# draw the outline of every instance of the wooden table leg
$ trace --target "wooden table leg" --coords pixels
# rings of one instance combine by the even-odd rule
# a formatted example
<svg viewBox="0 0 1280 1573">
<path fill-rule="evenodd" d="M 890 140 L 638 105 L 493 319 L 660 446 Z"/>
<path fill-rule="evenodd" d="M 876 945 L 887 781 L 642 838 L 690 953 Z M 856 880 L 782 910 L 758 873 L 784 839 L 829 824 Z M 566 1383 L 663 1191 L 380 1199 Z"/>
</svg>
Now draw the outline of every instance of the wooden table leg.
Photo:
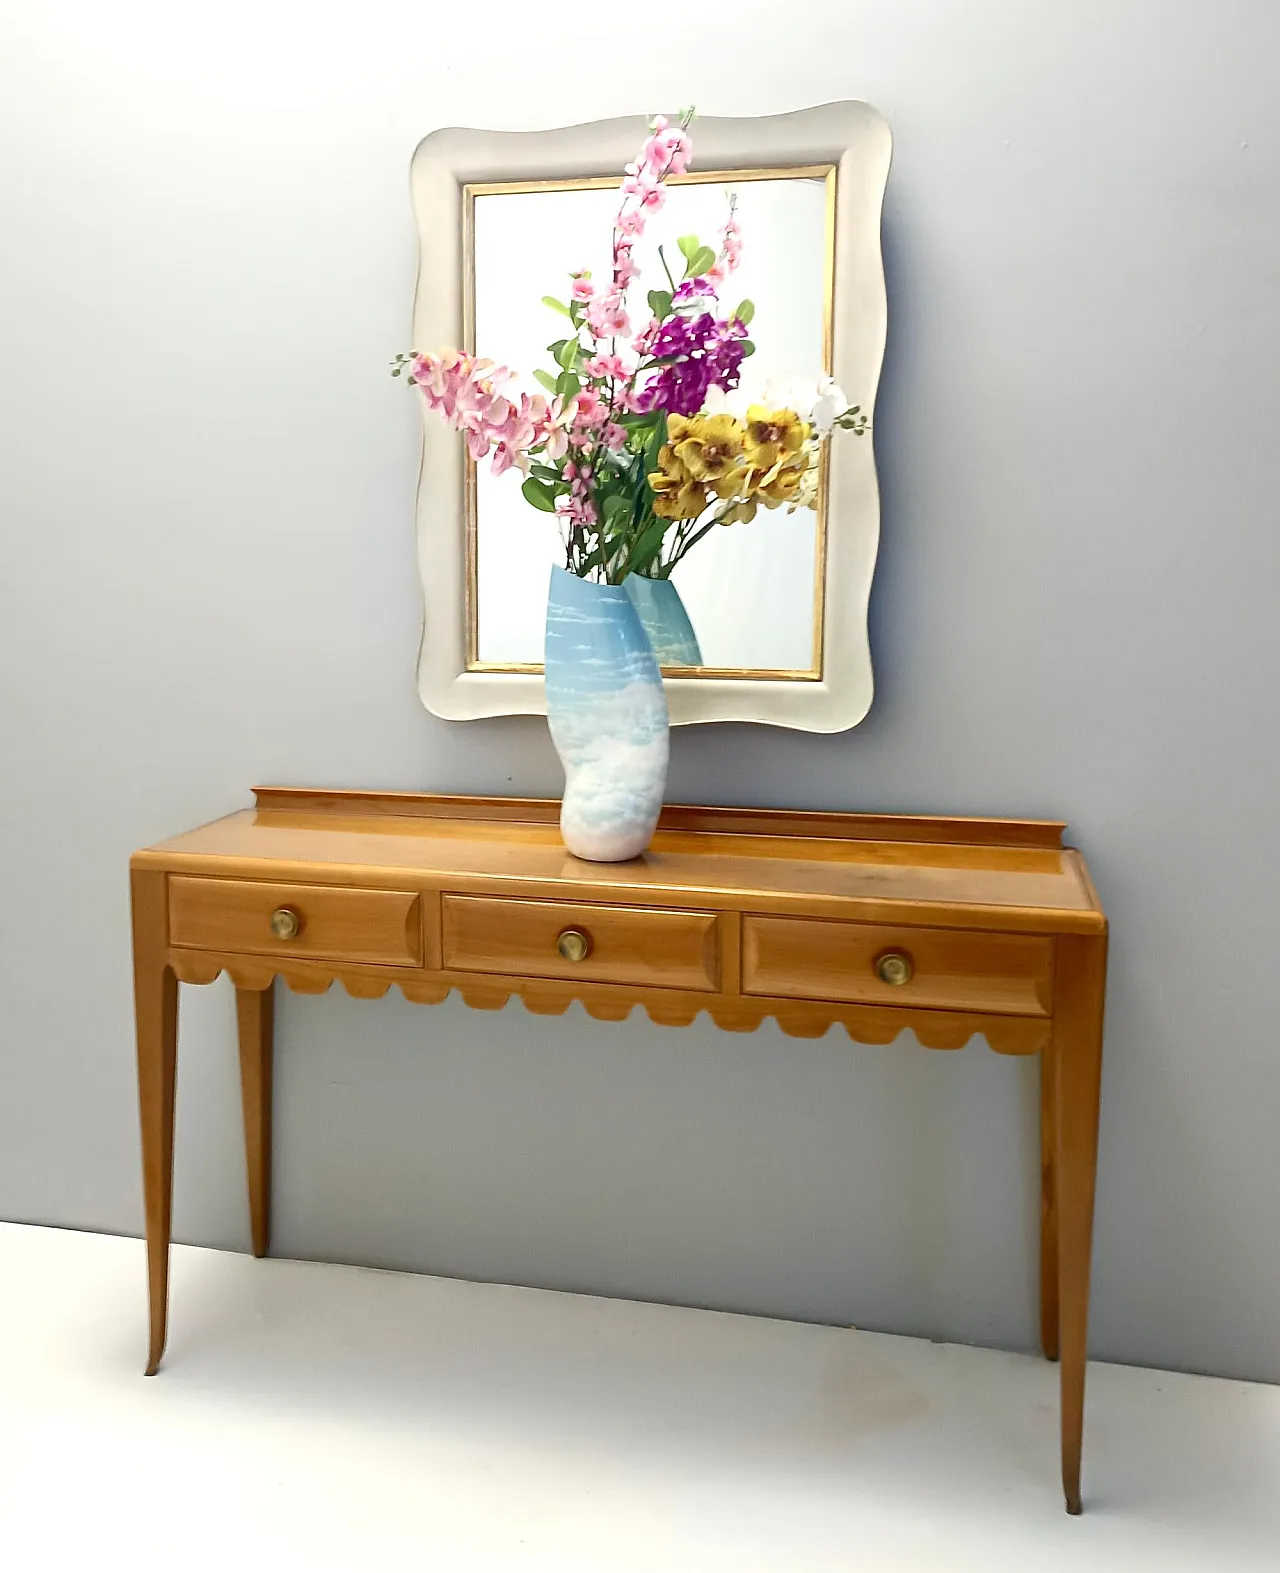
<svg viewBox="0 0 1280 1573">
<path fill-rule="evenodd" d="M 166 1341 L 169 1250 L 170 1246 L 177 1031 L 177 979 L 167 963 L 166 875 L 162 872 L 132 870 L 131 889 L 137 1054 L 149 1293 L 150 1338 L 146 1375 L 156 1374 Z"/>
<path fill-rule="evenodd" d="M 1080 1487 L 1090 1267 L 1096 1171 L 1106 958 L 1106 936 L 1061 936 L 1057 942 L 1053 1047 L 1056 1075 L 1057 1173 L 1062 1431 L 1062 1477 L 1068 1513 L 1081 1513 Z"/>
<path fill-rule="evenodd" d="M 243 1114 L 253 1253 L 258 1257 L 265 1256 L 269 1246 L 272 1140 L 273 986 L 270 982 L 264 990 L 237 989 L 236 996 Z"/>
<path fill-rule="evenodd" d="M 1040 1234 L 1040 1320 L 1042 1349 L 1046 1359 L 1056 1361 L 1059 1356 L 1059 1278 L 1057 1194 L 1055 1066 L 1052 1041 L 1042 1050 L 1040 1072 L 1041 1157 Z"/>
</svg>

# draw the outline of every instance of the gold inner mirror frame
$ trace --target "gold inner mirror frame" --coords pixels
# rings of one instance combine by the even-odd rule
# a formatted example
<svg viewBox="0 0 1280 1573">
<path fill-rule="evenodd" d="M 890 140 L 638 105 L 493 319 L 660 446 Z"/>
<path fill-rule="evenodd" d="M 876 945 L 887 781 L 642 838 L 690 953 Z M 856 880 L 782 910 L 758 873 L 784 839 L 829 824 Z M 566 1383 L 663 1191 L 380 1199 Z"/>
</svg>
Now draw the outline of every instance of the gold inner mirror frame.
<svg viewBox="0 0 1280 1573">
<path fill-rule="evenodd" d="M 832 376 L 837 167 L 834 163 L 808 165 L 700 170 L 669 178 L 668 184 L 734 184 L 763 181 L 822 180 L 825 186 L 822 373 Z M 698 666 L 663 666 L 663 677 L 821 681 L 822 674 L 828 492 L 829 449 L 824 449 L 815 512 L 815 578 L 813 600 L 813 659 L 808 669 L 786 669 Z M 476 285 L 474 204 L 477 197 L 617 188 L 618 176 L 483 182 L 463 184 L 463 343 L 474 348 L 476 328 Z M 466 559 L 465 606 L 468 672 L 542 674 L 542 663 L 480 661 L 478 654 L 478 519 L 476 464 L 463 446 Z"/>
</svg>

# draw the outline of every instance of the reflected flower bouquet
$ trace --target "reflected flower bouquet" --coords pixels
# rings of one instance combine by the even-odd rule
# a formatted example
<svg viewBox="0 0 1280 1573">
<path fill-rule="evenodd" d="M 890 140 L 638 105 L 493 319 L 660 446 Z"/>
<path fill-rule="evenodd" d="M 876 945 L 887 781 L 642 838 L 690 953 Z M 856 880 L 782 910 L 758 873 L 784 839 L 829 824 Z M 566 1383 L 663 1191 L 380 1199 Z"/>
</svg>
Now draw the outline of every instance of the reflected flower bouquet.
<svg viewBox="0 0 1280 1573">
<path fill-rule="evenodd" d="M 724 312 L 719 299 L 741 258 L 743 242 L 733 195 L 716 246 L 690 234 L 679 237 L 678 278 L 660 245 L 663 284 L 647 292 L 648 318 L 636 326 L 630 292 L 640 275 L 633 253 L 649 222 L 665 205 L 667 179 L 687 172 L 692 154 L 689 111 L 673 122 L 657 116 L 635 160 L 626 166 L 613 231 L 610 275 L 598 282 L 587 269 L 571 274 L 567 301 L 544 295 L 543 303 L 568 321 L 567 333 L 547 346 L 557 368 L 534 371 L 541 393 L 517 392 L 510 368 L 456 349 L 397 356 L 392 369 L 420 389 L 427 407 L 463 435 L 473 461 L 489 460 L 494 473 L 519 469 L 527 502 L 559 519 L 570 573 L 614 585 L 634 574 L 662 580 L 714 526 L 749 521 L 759 508 L 809 508 L 817 497 L 823 446 L 837 428 L 864 434 L 868 421 L 829 378 L 802 389 L 767 386 L 758 403 L 736 398 L 743 360 L 755 350 L 747 334 L 755 311 L 749 299 Z"/>
</svg>

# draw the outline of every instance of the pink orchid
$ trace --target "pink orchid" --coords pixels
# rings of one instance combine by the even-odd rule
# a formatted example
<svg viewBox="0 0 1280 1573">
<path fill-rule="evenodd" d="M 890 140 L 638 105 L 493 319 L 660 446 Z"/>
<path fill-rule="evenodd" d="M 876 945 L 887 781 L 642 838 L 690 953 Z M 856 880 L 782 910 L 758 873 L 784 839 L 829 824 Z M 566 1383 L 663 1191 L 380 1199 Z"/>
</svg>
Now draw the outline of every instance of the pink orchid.
<svg viewBox="0 0 1280 1573">
<path fill-rule="evenodd" d="M 576 301 L 585 302 L 590 301 L 595 292 L 595 287 L 588 272 L 585 271 L 574 275 L 571 291 L 571 298 Z"/>
<path fill-rule="evenodd" d="M 657 186 L 660 176 L 658 171 L 650 167 L 637 170 L 634 166 L 628 166 L 628 174 L 621 184 L 621 191 L 626 195 L 640 195 L 652 190 Z"/>
<path fill-rule="evenodd" d="M 743 248 L 741 232 L 736 215 L 737 197 L 731 195 L 729 213 L 722 231 L 721 250 L 716 266 L 722 270 L 721 281 L 739 265 Z"/>
<path fill-rule="evenodd" d="M 508 412 L 504 420 L 489 427 L 487 436 L 496 443 L 492 464 L 493 474 L 500 474 L 514 465 L 526 472 L 529 464 L 528 449 L 536 442 L 537 430 L 535 415 L 540 412 L 539 407 L 545 408 L 545 401 L 539 395 L 533 399 L 523 394 L 520 406 L 508 405 Z"/>
<path fill-rule="evenodd" d="M 606 447 L 613 451 L 619 451 L 626 445 L 628 434 L 625 428 L 616 422 L 610 422 L 605 426 L 600 439 Z"/>
<path fill-rule="evenodd" d="M 645 226 L 645 217 L 643 211 L 639 208 L 627 208 L 620 212 L 617 219 L 617 227 L 623 236 L 638 236 L 643 234 Z"/>
<path fill-rule="evenodd" d="M 616 355 L 597 355 L 584 362 L 584 369 L 589 376 L 600 379 L 609 378 L 624 380 L 630 375 L 621 357 Z"/>
<path fill-rule="evenodd" d="M 644 406 L 639 394 L 631 388 L 623 387 L 615 391 L 614 400 L 614 408 L 615 414 L 621 414 L 644 413 Z"/>
<path fill-rule="evenodd" d="M 691 153 L 691 143 L 686 133 L 680 126 L 670 126 L 665 117 L 659 116 L 652 122 L 651 133 L 641 151 L 640 162 L 662 174 L 671 175 L 683 174 L 687 169 Z"/>
<path fill-rule="evenodd" d="M 589 385 L 576 396 L 573 418 L 573 426 L 575 430 L 591 432 L 603 425 L 608 417 L 608 409 L 595 388 Z"/>
<path fill-rule="evenodd" d="M 451 423 L 455 422 L 460 399 L 468 388 L 472 378 L 482 374 L 494 365 L 489 361 L 476 361 L 458 350 L 448 349 L 438 356 L 422 355 L 415 357 L 411 370 L 411 377 L 421 388 L 428 407 Z M 505 368 L 498 368 L 499 372 L 505 373 Z"/>
<path fill-rule="evenodd" d="M 611 293 L 591 301 L 587 311 L 587 323 L 597 338 L 614 337 L 624 337 L 630 332 L 630 320 L 620 293 Z"/>
<path fill-rule="evenodd" d="M 624 251 L 619 251 L 615 254 L 614 271 L 614 283 L 617 288 L 624 289 L 639 275 L 639 268 L 632 259 L 629 248 Z"/>
<path fill-rule="evenodd" d="M 643 356 L 648 353 L 661 328 L 659 320 L 655 316 L 647 325 L 633 340 L 632 348 L 638 354 Z"/>
<path fill-rule="evenodd" d="M 569 442 L 568 430 L 575 420 L 578 402 L 576 398 L 565 401 L 558 396 L 548 405 L 536 395 L 529 415 L 535 427 L 536 437 L 543 445 L 547 457 L 554 461 L 561 459 L 567 451 Z"/>
</svg>

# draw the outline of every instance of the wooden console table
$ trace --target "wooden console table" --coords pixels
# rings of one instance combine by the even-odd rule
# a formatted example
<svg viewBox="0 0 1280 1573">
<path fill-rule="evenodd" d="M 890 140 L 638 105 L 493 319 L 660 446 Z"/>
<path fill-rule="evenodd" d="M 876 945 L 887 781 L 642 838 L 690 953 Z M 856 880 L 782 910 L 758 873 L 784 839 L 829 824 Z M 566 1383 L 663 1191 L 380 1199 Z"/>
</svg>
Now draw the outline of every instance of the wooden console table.
<svg viewBox="0 0 1280 1573">
<path fill-rule="evenodd" d="M 1041 1056 L 1041 1339 L 1047 1358 L 1061 1357 L 1062 1476 L 1068 1512 L 1078 1513 L 1106 954 L 1106 922 L 1080 854 L 1064 847 L 1059 823 L 669 807 L 649 853 L 634 862 L 609 865 L 576 861 L 560 843 L 555 802 L 270 788 L 256 791 L 257 806 L 135 854 L 131 864 L 137 1039 L 150 1298 L 149 1374 L 156 1372 L 165 1346 L 172 1179 L 178 981 L 205 984 L 228 972 L 236 989 L 253 1247 L 262 1256 L 269 1243 L 273 982 L 320 994 L 338 978 L 354 997 L 380 998 L 394 982 L 411 1001 L 440 1002 L 455 988 L 469 1006 L 497 1010 L 515 995 L 533 1012 L 561 1014 L 575 998 L 597 1019 L 622 1020 L 638 1003 L 659 1024 L 688 1025 L 704 1009 L 721 1028 L 749 1032 L 770 1016 L 791 1036 L 819 1036 L 837 1021 L 860 1043 L 886 1044 L 908 1029 L 928 1048 L 957 1049 L 979 1033 L 999 1053 Z"/>
</svg>

